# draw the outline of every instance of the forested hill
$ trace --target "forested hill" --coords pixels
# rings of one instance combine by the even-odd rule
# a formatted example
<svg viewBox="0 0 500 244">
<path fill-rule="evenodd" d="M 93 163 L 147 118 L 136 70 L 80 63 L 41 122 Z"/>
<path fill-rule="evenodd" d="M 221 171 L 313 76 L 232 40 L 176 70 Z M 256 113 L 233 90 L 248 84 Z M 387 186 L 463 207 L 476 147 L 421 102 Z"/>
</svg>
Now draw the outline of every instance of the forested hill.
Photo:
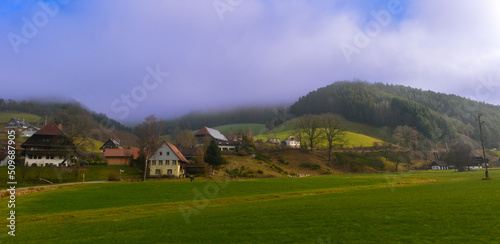
<svg viewBox="0 0 500 244">
<path fill-rule="evenodd" d="M 79 103 L 70 101 L 38 101 L 34 100 L 26 101 L 21 101 L 7 100 L 0 98 L 0 112 L 7 111 L 22 112 L 37 115 L 49 121 L 53 121 L 58 124 L 61 123 L 64 129 L 67 134 L 73 134 L 90 137 L 97 140 L 106 140 L 111 137 L 120 139 L 123 145 L 137 146 L 137 139 L 132 129 L 123 125 L 117 121 L 109 118 L 104 114 L 99 114 L 91 111 Z M 41 127 L 44 123 L 34 125 Z"/>
<path fill-rule="evenodd" d="M 402 125 L 408 125 L 415 128 L 425 136 L 435 141 L 439 141 L 453 138 L 458 134 L 464 134 L 475 140 L 479 140 L 479 128 L 476 119 L 478 113 L 482 113 L 484 122 L 483 133 L 487 147 L 498 147 L 500 140 L 500 107 L 475 101 L 454 95 L 450 95 L 398 85 L 390 85 L 379 83 L 372 84 L 364 82 L 337 82 L 316 90 L 302 97 L 290 107 L 290 113 L 298 116 L 310 113 L 318 114 L 330 112 L 340 114 L 352 121 L 364 123 L 379 127 L 386 126 L 393 128 Z"/>
</svg>

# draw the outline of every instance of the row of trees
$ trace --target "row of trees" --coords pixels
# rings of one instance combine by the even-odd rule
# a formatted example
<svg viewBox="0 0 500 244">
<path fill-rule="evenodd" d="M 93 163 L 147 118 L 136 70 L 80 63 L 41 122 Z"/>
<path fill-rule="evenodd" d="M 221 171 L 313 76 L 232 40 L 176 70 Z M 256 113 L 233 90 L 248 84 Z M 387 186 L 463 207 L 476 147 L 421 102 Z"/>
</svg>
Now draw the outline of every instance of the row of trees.
<svg viewBox="0 0 500 244">
<path fill-rule="evenodd" d="M 328 113 L 328 114 L 317 115 L 309 114 L 297 118 L 295 125 L 296 130 L 295 131 L 297 136 L 300 140 L 302 145 L 307 148 L 308 146 L 311 151 L 317 146 L 320 141 L 327 140 L 328 159 L 330 162 L 331 158 L 331 153 L 333 148 L 345 144 L 345 133 L 341 127 L 339 122 L 333 114 Z"/>
</svg>

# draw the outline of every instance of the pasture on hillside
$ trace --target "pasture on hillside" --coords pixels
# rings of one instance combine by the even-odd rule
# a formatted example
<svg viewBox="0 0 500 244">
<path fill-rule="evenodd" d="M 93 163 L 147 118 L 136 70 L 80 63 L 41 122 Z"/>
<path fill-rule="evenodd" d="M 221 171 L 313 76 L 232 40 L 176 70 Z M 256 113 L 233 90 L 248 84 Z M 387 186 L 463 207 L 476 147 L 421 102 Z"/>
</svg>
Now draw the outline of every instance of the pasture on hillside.
<svg viewBox="0 0 500 244">
<path fill-rule="evenodd" d="M 456 172 L 452 171 L 411 171 L 400 173 L 323 176 L 319 177 L 258 179 L 239 181 L 215 181 L 205 178 L 197 178 L 193 183 L 186 179 L 129 183 L 125 182 L 75 185 L 17 196 L 16 201 L 16 237 L 9 236 L 4 224 L 0 238 L 1 243 L 330 243 L 494 243 L 500 241 L 495 229 L 500 223 L 498 204 L 500 200 L 500 180 L 481 180 L 485 171 Z M 0 200 L 0 213 L 8 214 L 7 197 Z M 500 171 L 492 170 L 489 176 L 499 178 Z"/>
</svg>

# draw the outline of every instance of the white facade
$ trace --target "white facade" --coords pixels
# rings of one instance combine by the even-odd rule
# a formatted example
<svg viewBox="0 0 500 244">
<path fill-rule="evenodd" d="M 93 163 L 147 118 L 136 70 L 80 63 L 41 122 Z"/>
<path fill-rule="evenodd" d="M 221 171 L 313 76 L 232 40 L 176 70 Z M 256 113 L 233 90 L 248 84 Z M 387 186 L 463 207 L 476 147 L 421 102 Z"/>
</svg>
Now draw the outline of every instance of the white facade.
<svg viewBox="0 0 500 244">
<path fill-rule="evenodd" d="M 8 165 L 8 161 L 9 159 L 10 158 L 6 157 L 3 159 L 0 158 L 0 166 L 7 166 Z"/>
<path fill-rule="evenodd" d="M 32 126 L 26 129 L 21 132 L 21 137 L 30 137 L 34 134 L 40 129 Z"/>
<path fill-rule="evenodd" d="M 161 145 L 153 154 L 148 160 L 148 164 L 150 168 L 149 173 L 150 171 L 150 176 L 156 176 L 171 175 L 177 177 L 184 175 L 184 171 L 181 167 L 181 161 L 186 159 L 181 159 L 176 153 L 180 153 L 176 147 L 164 141 Z"/>
<path fill-rule="evenodd" d="M 283 142 L 282 140 L 282 144 L 283 144 L 290 147 L 296 148 L 300 148 L 300 141 L 293 137 L 290 137 L 286 138 Z"/>
<path fill-rule="evenodd" d="M 28 151 L 26 154 L 25 161 L 25 165 L 28 166 L 67 166 L 69 161 L 69 160 L 64 161 L 64 157 L 62 156 L 48 155 L 30 155 Z"/>
</svg>

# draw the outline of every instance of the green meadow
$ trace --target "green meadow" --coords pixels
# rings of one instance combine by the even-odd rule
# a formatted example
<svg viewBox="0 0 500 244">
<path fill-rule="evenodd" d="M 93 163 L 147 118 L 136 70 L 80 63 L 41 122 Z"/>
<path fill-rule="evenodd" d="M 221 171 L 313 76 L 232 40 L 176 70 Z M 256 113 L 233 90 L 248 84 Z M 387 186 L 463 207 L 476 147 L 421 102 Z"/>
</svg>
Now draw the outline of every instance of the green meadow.
<svg viewBox="0 0 500 244">
<path fill-rule="evenodd" d="M 500 241 L 495 229 L 499 224 L 500 180 L 481 180 L 485 171 L 456 172 L 452 171 L 422 171 L 383 174 L 340 175 L 300 178 L 282 178 L 229 181 L 213 181 L 207 178 L 197 178 L 193 183 L 186 179 L 129 183 L 123 182 L 70 185 L 61 188 L 21 195 L 16 197 L 16 237 L 8 236 L 5 224 L 1 228 L 0 243 L 263 243 L 495 243 Z M 0 200 L 0 212 L 8 218 L 7 197 Z M 500 171 L 491 171 L 490 176 L 496 179 Z"/>
</svg>

